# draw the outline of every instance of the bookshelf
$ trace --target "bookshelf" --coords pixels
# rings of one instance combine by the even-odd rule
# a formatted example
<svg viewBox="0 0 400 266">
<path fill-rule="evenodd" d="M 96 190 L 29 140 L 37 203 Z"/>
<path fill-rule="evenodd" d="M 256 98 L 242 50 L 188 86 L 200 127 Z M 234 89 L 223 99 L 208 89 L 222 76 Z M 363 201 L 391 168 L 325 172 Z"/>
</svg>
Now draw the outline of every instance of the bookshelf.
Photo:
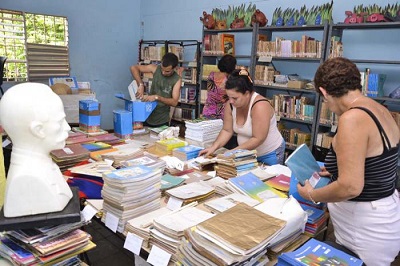
<svg viewBox="0 0 400 266">
<path fill-rule="evenodd" d="M 371 89 L 364 84 L 365 94 L 380 103 L 388 107 L 397 121 L 400 125 L 400 99 L 389 98 L 388 95 L 397 88 L 400 81 L 398 74 L 400 70 L 400 55 L 397 53 L 398 47 L 400 28 L 400 22 L 380 22 L 376 23 L 341 24 L 331 24 L 329 28 L 327 40 L 336 40 L 342 44 L 342 52 L 344 57 L 348 58 L 356 64 L 363 76 L 368 68 L 370 73 L 387 76 L 379 93 L 376 97 L 377 92 L 371 95 Z M 330 144 L 329 137 L 330 132 L 336 130 L 336 124 L 335 117 L 328 117 L 324 116 L 324 107 L 322 101 L 319 101 L 319 109 L 321 110 L 316 117 L 317 122 L 315 131 L 317 136 L 314 148 L 314 154 L 320 157 L 324 157 Z M 332 52 L 334 44 L 336 43 L 329 41 L 325 50 L 325 58 L 333 57 Z"/>
<path fill-rule="evenodd" d="M 237 66 L 244 66 L 249 70 L 250 74 L 254 72 L 255 52 L 255 44 L 256 32 L 258 28 L 258 24 L 253 27 L 248 27 L 236 29 L 207 29 L 203 27 L 202 36 L 203 43 L 201 56 L 200 59 L 200 102 L 198 112 L 200 115 L 202 112 L 202 108 L 207 97 L 207 79 L 211 71 L 219 71 L 217 65 L 219 61 L 224 54 L 233 54 L 237 60 Z"/>
<path fill-rule="evenodd" d="M 141 40 L 139 44 L 139 62 L 142 64 L 160 64 L 162 56 L 168 51 L 177 55 L 179 60 L 179 66 L 177 70 L 178 74 L 182 77 L 182 82 L 181 93 L 178 106 L 174 110 L 172 120 L 172 124 L 181 123 L 186 119 L 193 119 L 198 117 L 199 93 L 199 59 L 201 44 L 201 42 L 194 40 Z M 151 82 L 151 75 L 142 80 L 146 83 L 146 88 L 150 88 Z"/>
<path fill-rule="evenodd" d="M 286 149 L 289 154 L 290 152 L 303 143 L 307 143 L 310 148 L 316 140 L 316 135 L 315 131 L 317 120 L 314 118 L 318 116 L 320 98 L 313 88 L 307 88 L 306 84 L 313 79 L 314 74 L 319 65 L 325 60 L 326 39 L 328 34 L 329 28 L 328 24 L 323 25 L 291 26 L 271 26 L 258 28 L 256 42 L 256 49 L 254 69 L 255 90 L 270 100 L 274 106 L 281 132 L 286 142 Z"/>
</svg>

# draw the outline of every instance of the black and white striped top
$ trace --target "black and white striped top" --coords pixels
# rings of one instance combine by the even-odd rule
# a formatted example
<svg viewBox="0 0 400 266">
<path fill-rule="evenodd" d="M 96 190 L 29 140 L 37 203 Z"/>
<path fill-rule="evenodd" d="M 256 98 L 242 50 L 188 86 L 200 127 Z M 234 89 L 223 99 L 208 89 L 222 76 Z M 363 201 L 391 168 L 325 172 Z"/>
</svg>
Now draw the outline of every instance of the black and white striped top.
<svg viewBox="0 0 400 266">
<path fill-rule="evenodd" d="M 392 195 L 395 189 L 397 178 L 397 168 L 399 152 L 399 143 L 395 147 L 391 147 L 389 140 L 379 121 L 371 111 L 362 107 L 353 107 L 355 108 L 363 110 L 369 114 L 376 124 L 380 133 L 384 147 L 382 154 L 374 157 L 369 157 L 365 159 L 365 174 L 364 187 L 360 195 L 350 200 L 353 201 L 374 201 Z M 331 181 L 337 180 L 338 175 L 338 171 L 336 154 L 331 144 L 331 147 L 325 159 L 325 168 L 332 174 Z"/>
</svg>

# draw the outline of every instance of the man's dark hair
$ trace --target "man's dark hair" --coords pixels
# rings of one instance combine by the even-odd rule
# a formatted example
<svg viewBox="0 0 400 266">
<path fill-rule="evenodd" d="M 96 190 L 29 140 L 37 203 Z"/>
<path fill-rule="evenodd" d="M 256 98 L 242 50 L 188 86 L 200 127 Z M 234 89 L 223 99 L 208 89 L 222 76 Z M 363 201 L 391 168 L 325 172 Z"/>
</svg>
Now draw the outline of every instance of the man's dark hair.
<svg viewBox="0 0 400 266">
<path fill-rule="evenodd" d="M 235 57 L 229 54 L 228 54 L 226 55 L 225 55 L 219 60 L 218 65 L 218 69 L 222 72 L 224 72 L 230 74 L 235 70 L 235 68 L 237 61 Z"/>
<path fill-rule="evenodd" d="M 179 63 L 178 58 L 174 53 L 166 53 L 162 58 L 162 66 L 165 67 L 172 66 L 172 68 L 175 68 L 178 64 Z"/>
</svg>

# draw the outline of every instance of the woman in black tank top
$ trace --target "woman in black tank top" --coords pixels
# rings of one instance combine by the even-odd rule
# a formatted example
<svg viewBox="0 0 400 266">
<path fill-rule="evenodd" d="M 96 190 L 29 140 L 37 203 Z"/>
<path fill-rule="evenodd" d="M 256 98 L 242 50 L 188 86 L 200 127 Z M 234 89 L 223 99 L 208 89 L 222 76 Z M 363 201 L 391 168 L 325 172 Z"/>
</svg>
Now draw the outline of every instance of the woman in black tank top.
<svg viewBox="0 0 400 266">
<path fill-rule="evenodd" d="M 372 99 L 365 96 L 362 92 L 360 73 L 356 65 L 346 58 L 334 58 L 326 61 L 317 70 L 314 79 L 316 89 L 330 110 L 339 116 L 336 134 L 333 139 L 331 147 L 325 160 L 325 165 L 320 174 L 331 177 L 331 183 L 324 187 L 315 190 L 308 182 L 303 186 L 298 185 L 298 190 L 301 196 L 313 202 L 327 202 L 335 232 L 336 241 L 353 251 L 368 265 L 389 265 L 399 253 L 400 247 L 400 205 L 398 193 L 396 189 L 398 156 L 400 135 L 398 126 L 387 109 Z"/>
</svg>

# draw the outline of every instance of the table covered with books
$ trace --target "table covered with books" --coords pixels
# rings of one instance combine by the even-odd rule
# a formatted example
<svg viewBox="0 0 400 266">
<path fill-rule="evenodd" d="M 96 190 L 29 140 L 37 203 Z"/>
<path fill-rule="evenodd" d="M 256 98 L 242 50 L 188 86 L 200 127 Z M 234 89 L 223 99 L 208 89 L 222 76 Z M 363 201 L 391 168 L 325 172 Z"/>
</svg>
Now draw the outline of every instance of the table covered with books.
<svg viewBox="0 0 400 266">
<path fill-rule="evenodd" d="M 289 190 L 290 174 L 285 166 L 261 167 L 257 164 L 255 151 L 244 150 L 229 154 L 225 149 L 220 150 L 214 158 L 197 157 L 198 153 L 203 147 L 197 142 L 190 139 L 170 138 L 165 140 L 158 140 L 147 135 L 141 135 L 121 145 L 114 146 L 110 152 L 101 151 L 100 157 L 96 153 L 89 156 L 98 159 L 89 166 L 81 166 L 69 168 L 75 175 L 72 180 L 89 168 L 106 167 L 100 170 L 104 185 L 101 190 L 102 206 L 92 206 L 96 209 L 101 209 L 101 222 L 111 230 L 126 237 L 126 248 L 139 255 L 141 250 L 148 251 L 148 261 L 155 265 L 162 262 L 151 261 L 156 257 L 163 257 L 170 264 L 178 263 L 200 265 L 204 261 L 213 265 L 225 265 L 246 263 L 258 261 L 259 265 L 268 264 L 273 265 L 282 251 L 294 249 L 326 227 L 327 215 L 324 209 L 313 208 L 305 211 L 294 197 L 286 197 Z M 205 230 L 202 223 L 208 223 L 214 230 L 221 228 L 218 232 Z M 313 223 L 308 223 L 307 214 L 315 211 L 315 215 Z M 264 221 L 265 224 L 253 224 L 249 221 Z M 93 199 L 87 199 L 87 205 L 91 206 Z M 250 184 L 255 187 L 245 187 Z M 107 161 L 112 163 L 106 166 Z"/>
<path fill-rule="evenodd" d="M 175 137 L 159 140 L 146 134 L 121 141 L 109 135 L 87 143 L 78 139 L 83 137 L 72 132 L 68 142 L 68 153 L 65 149 L 52 152 L 53 159 L 65 172 L 68 183 L 72 186 L 79 186 L 81 198 L 87 199 L 81 215 L 91 218 L 98 215 L 97 220 L 114 232 L 125 237 L 125 248 L 138 255 L 148 254 L 147 261 L 154 265 L 275 265 L 280 254 L 294 250 L 326 229 L 328 215 L 323 205 L 314 205 L 300 199 L 299 195 L 289 189 L 296 187 L 289 168 L 281 165 L 269 166 L 257 165 L 255 150 L 219 150 L 214 158 L 198 157 L 199 151 L 212 142 L 203 133 L 214 126 L 206 124 L 202 126 L 206 130 L 188 131 L 191 137 L 183 139 Z"/>
</svg>

